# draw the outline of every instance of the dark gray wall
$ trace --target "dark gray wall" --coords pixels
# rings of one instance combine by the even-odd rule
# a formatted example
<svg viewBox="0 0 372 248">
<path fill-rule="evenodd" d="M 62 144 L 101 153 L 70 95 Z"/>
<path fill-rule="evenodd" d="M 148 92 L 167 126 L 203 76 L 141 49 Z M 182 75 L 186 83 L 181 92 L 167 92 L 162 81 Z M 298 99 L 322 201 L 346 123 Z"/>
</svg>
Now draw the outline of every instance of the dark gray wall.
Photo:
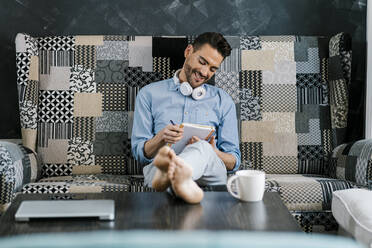
<svg viewBox="0 0 372 248">
<path fill-rule="evenodd" d="M 0 134 L 0 138 L 20 138 L 20 132 L 16 86 L 16 73 L 14 40 L 17 33 L 22 32 L 28 33 L 34 36 L 79 34 L 115 34 L 138 35 L 182 35 L 197 34 L 207 31 L 217 31 L 227 35 L 319 35 L 330 36 L 342 31 L 351 34 L 353 41 L 353 60 L 349 126 L 349 140 L 353 140 L 363 137 L 364 109 L 366 49 L 366 0 L 200 0 L 196 1 L 186 0 L 54 0 L 0 0 Z"/>
</svg>

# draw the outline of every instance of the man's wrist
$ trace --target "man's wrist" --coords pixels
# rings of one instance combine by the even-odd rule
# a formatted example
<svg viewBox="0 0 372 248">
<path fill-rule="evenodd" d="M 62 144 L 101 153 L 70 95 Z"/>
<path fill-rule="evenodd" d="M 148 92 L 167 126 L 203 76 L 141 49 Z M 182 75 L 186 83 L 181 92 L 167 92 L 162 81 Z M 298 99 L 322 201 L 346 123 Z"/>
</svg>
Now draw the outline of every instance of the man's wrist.
<svg viewBox="0 0 372 248">
<path fill-rule="evenodd" d="M 144 144 L 143 149 L 143 156 L 147 159 L 151 159 L 150 155 L 149 157 L 146 151 L 146 147 L 147 143 L 151 140 L 147 140 Z"/>
<path fill-rule="evenodd" d="M 162 136 L 160 132 L 158 132 L 154 137 L 153 139 L 154 143 L 159 144 L 159 148 L 165 145 L 167 143 L 162 139 L 161 135 Z"/>
<path fill-rule="evenodd" d="M 217 155 L 224 163 L 228 171 L 229 170 L 233 170 L 235 166 L 236 161 L 236 157 L 233 155 L 229 153 L 227 153 L 220 151 L 217 147 L 213 148 Z"/>
<path fill-rule="evenodd" d="M 144 143 L 144 156 L 148 159 L 152 159 L 156 154 L 159 149 L 165 145 L 165 142 L 161 139 L 160 135 L 156 134 L 154 137 Z"/>
</svg>

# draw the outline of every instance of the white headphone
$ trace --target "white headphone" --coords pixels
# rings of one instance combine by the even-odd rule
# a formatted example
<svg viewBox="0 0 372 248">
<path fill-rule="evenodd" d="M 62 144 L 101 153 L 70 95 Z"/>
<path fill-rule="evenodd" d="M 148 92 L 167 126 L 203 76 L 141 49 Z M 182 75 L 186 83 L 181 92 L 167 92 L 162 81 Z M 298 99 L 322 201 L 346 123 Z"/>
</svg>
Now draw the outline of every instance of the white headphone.
<svg viewBox="0 0 372 248">
<path fill-rule="evenodd" d="M 185 96 L 189 96 L 191 95 L 194 100 L 199 100 L 203 98 L 206 94 L 206 91 L 203 85 L 198 87 L 194 89 L 191 86 L 188 82 L 182 82 L 180 86 L 180 90 L 181 94 Z M 173 78 L 175 83 L 178 84 L 180 83 L 178 76 L 180 70 L 177 70 L 175 73 Z"/>
</svg>

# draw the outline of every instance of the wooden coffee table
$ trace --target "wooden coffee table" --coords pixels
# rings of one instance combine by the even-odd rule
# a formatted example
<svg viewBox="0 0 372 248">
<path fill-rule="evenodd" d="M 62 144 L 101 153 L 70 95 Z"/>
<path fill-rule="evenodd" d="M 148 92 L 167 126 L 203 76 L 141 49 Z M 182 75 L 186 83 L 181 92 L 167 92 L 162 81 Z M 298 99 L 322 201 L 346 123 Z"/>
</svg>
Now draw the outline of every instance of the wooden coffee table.
<svg viewBox="0 0 372 248">
<path fill-rule="evenodd" d="M 51 232 L 69 232 L 99 230 L 155 229 L 160 230 L 193 230 L 197 229 L 212 230 L 236 230 L 259 231 L 289 231 L 300 232 L 300 228 L 281 200 L 278 193 L 265 193 L 263 201 L 255 203 L 247 203 L 239 201 L 226 192 L 205 192 L 205 196 L 202 202 L 196 205 L 188 205 L 181 200 L 173 197 L 167 193 L 147 192 L 136 193 L 132 192 L 119 192 L 115 193 L 50 195 L 34 194 L 23 194 L 17 196 L 8 210 L 0 219 L 0 236 L 5 236 L 21 234 Z M 115 221 L 101 221 L 97 219 L 40 219 L 27 222 L 15 222 L 14 215 L 22 200 L 52 199 L 58 199 L 64 198 L 71 199 L 115 199 Z"/>
</svg>

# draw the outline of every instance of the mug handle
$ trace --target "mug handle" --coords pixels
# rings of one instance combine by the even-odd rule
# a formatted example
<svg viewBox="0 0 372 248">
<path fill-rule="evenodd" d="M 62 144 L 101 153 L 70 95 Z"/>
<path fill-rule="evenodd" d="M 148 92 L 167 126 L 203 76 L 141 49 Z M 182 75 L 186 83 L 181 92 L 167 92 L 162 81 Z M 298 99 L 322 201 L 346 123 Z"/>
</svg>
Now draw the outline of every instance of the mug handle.
<svg viewBox="0 0 372 248">
<path fill-rule="evenodd" d="M 230 194 L 234 197 L 238 199 L 240 199 L 240 198 L 239 194 L 232 191 L 231 186 L 234 180 L 235 181 L 238 177 L 238 175 L 234 175 L 228 179 L 227 183 L 226 187 L 227 185 L 227 189 Z"/>
</svg>

